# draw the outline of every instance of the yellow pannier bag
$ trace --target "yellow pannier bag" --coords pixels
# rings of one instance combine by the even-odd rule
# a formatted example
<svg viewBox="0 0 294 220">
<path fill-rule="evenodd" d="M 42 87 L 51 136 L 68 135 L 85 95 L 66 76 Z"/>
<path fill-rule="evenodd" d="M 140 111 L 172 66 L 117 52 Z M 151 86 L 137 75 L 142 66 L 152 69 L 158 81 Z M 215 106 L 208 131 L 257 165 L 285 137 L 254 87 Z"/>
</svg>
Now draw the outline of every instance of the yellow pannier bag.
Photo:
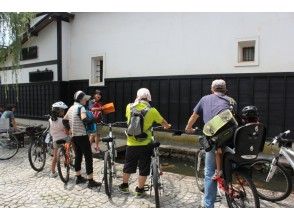
<svg viewBox="0 0 294 220">
<path fill-rule="evenodd" d="M 230 110 L 229 109 L 223 111 L 214 117 L 204 125 L 203 132 L 206 137 L 210 139 L 213 143 L 217 145 L 221 145 L 222 144 L 228 140 L 233 137 L 235 129 L 237 128 L 238 124 L 234 116 Z"/>
</svg>

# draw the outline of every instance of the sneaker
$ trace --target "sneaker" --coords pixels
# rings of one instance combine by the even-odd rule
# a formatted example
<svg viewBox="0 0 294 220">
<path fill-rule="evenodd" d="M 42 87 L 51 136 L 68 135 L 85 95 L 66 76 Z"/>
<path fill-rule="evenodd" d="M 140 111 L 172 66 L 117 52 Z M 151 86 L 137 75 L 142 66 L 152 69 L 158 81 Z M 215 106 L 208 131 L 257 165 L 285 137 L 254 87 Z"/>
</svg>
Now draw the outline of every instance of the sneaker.
<svg viewBox="0 0 294 220">
<path fill-rule="evenodd" d="M 55 178 L 59 175 L 58 174 L 57 172 L 52 173 L 51 171 L 50 176 L 50 178 Z"/>
<path fill-rule="evenodd" d="M 90 179 L 88 181 L 88 188 L 100 187 L 102 184 L 101 182 L 98 182 L 94 181 L 96 180 Z"/>
<path fill-rule="evenodd" d="M 77 177 L 76 182 L 76 184 L 80 184 L 88 182 L 87 181 L 87 179 L 80 175 L 81 176 L 75 176 Z"/>
<path fill-rule="evenodd" d="M 217 181 L 220 177 L 221 179 L 222 173 L 223 175 L 222 170 L 219 171 L 215 170 L 215 172 L 212 178 L 213 181 Z"/>
<path fill-rule="evenodd" d="M 141 198 L 145 196 L 146 194 L 144 189 L 145 188 L 141 189 L 137 187 L 136 186 L 135 192 L 135 196 L 139 198 Z"/>
<path fill-rule="evenodd" d="M 129 188 L 128 184 L 121 183 L 123 184 L 119 185 L 119 190 L 120 192 L 125 194 L 129 194 Z"/>
</svg>

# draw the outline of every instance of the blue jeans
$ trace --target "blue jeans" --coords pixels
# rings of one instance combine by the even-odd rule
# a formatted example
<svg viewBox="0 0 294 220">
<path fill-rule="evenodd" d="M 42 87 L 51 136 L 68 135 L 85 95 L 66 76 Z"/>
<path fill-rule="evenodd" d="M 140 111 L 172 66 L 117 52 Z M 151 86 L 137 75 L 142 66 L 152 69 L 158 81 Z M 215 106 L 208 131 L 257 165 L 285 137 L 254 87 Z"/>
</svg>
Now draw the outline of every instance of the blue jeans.
<svg viewBox="0 0 294 220">
<path fill-rule="evenodd" d="M 212 180 L 212 178 L 215 172 L 216 166 L 215 153 L 215 149 L 213 149 L 209 152 L 206 152 L 205 163 L 205 169 L 204 188 L 204 207 L 207 208 L 214 208 L 214 204 L 216 199 L 217 189 L 217 184 L 216 182 Z"/>
</svg>

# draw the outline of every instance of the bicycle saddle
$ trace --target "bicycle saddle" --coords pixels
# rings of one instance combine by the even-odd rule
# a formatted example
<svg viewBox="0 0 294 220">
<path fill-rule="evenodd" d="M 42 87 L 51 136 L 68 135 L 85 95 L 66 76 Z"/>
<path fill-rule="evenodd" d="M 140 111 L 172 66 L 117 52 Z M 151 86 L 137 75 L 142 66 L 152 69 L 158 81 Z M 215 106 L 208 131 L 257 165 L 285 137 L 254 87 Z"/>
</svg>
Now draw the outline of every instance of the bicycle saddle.
<svg viewBox="0 0 294 220">
<path fill-rule="evenodd" d="M 59 145 L 62 144 L 64 144 L 67 142 L 65 140 L 59 140 L 55 142 Z"/>
<path fill-rule="evenodd" d="M 104 142 L 108 143 L 113 141 L 115 138 L 116 137 L 110 137 L 109 136 L 101 138 L 101 141 Z"/>
</svg>

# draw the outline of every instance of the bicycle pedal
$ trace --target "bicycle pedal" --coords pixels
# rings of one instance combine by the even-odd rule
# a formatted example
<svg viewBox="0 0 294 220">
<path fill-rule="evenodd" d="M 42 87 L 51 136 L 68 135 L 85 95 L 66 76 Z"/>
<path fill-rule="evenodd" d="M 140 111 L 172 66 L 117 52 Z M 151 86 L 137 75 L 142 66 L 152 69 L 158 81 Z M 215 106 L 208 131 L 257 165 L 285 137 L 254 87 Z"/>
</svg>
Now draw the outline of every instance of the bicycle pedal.
<svg viewBox="0 0 294 220">
<path fill-rule="evenodd" d="M 149 191 L 150 190 L 150 186 L 148 185 L 144 185 L 144 191 Z"/>
</svg>

